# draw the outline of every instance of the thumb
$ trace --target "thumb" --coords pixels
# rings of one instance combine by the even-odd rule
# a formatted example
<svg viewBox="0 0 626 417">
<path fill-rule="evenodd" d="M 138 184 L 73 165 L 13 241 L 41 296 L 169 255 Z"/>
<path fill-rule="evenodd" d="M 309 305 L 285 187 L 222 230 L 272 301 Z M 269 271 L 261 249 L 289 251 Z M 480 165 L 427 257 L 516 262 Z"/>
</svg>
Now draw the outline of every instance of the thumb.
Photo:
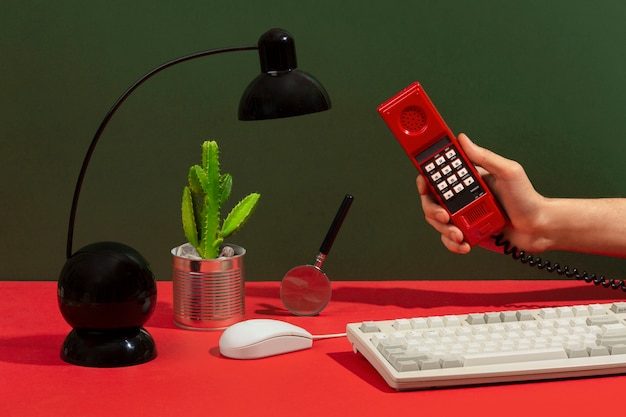
<svg viewBox="0 0 626 417">
<path fill-rule="evenodd" d="M 481 147 L 473 143 L 468 136 L 463 133 L 461 133 L 458 138 L 460 144 L 467 156 L 474 165 L 481 167 L 493 175 L 498 176 L 504 173 L 512 161 L 509 160 L 487 149 Z"/>
</svg>

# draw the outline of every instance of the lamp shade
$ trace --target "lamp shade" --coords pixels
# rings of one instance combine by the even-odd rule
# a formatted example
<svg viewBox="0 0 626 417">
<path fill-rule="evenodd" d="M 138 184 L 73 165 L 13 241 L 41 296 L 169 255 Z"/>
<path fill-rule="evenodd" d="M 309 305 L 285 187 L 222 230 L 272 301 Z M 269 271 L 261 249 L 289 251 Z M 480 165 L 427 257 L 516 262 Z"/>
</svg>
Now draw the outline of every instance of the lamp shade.
<svg viewBox="0 0 626 417">
<path fill-rule="evenodd" d="M 243 94 L 240 103 L 238 116 L 240 120 L 259 120 L 289 117 L 329 110 L 331 106 L 329 95 L 321 84 L 311 75 L 297 68 L 297 63 L 294 40 L 289 32 L 279 29 L 273 29 L 263 33 L 258 42 L 258 49 L 261 68 L 261 73 L 249 85 Z"/>
</svg>

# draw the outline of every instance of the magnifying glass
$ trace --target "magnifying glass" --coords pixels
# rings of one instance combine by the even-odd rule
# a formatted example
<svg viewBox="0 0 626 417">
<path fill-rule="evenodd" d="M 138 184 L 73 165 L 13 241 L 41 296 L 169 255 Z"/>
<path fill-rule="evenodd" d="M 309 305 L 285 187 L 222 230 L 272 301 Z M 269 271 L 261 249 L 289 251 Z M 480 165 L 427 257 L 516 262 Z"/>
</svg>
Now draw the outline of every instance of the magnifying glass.
<svg viewBox="0 0 626 417">
<path fill-rule="evenodd" d="M 284 305 L 292 314 L 302 316 L 311 316 L 319 314 L 327 305 L 331 297 L 331 285 L 328 278 L 321 268 L 332 246 L 341 226 L 354 199 L 353 195 L 347 194 L 344 198 L 340 207 L 330 227 L 317 255 L 314 265 L 302 265 L 293 268 L 286 273 L 281 282 L 280 289 L 280 297 Z"/>
</svg>

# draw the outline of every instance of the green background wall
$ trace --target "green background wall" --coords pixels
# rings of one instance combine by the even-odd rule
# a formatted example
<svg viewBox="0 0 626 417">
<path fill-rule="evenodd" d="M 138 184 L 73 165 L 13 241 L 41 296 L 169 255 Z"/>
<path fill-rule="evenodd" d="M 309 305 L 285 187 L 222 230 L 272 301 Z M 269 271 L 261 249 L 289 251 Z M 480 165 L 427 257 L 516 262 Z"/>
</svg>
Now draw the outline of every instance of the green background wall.
<svg viewBox="0 0 626 417">
<path fill-rule="evenodd" d="M 154 66 L 178 56 L 205 49 L 252 44 L 268 28 L 281 27 L 294 34 L 300 67 L 316 76 L 328 89 L 335 106 L 331 111 L 299 118 L 253 123 L 236 120 L 237 101 L 246 85 L 259 72 L 256 52 L 221 55 L 190 62 L 161 73 L 140 88 L 113 119 L 96 152 L 87 176 L 76 223 L 75 248 L 100 240 L 117 240 L 134 246 L 149 259 L 159 280 L 170 279 L 170 248 L 184 241 L 179 221 L 179 200 L 188 167 L 199 160 L 200 142 L 211 137 L 221 143 L 223 170 L 233 173 L 235 198 L 256 190 L 263 196 L 253 220 L 232 240 L 248 248 L 247 271 L 248 280 L 279 280 L 285 271 L 298 264 L 312 262 L 344 193 L 354 193 L 355 202 L 324 268 L 334 280 L 483 279 L 531 279 L 551 277 L 480 248 L 468 256 L 450 255 L 423 219 L 414 182 L 416 172 L 376 112 L 376 106 L 413 81 L 420 80 L 454 132 L 467 132 L 476 142 L 523 163 L 538 190 L 548 196 L 587 197 L 626 196 L 623 174 L 625 152 L 626 66 L 626 3 L 622 1 L 367 1 L 158 1 L 4 0 L 0 16 L 0 88 L 0 193 L 0 280 L 56 280 L 64 261 L 67 220 L 74 184 L 86 147 L 106 111 L 129 85 Z M 624 275 L 626 260 L 552 252 L 547 256 L 611 275 Z"/>
</svg>

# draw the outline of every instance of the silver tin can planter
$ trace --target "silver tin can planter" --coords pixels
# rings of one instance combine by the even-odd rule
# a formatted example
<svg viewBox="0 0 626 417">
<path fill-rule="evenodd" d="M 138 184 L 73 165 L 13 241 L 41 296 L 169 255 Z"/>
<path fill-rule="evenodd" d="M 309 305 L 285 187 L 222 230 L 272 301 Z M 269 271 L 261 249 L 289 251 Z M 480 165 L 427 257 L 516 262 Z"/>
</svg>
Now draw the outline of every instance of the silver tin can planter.
<svg viewBox="0 0 626 417">
<path fill-rule="evenodd" d="M 225 258 L 195 260 L 175 255 L 177 248 L 172 249 L 173 265 L 173 305 L 174 321 L 176 325 L 182 328 L 194 330 L 221 330 L 244 319 L 245 313 L 245 296 L 244 257 L 246 252 L 244 248 L 236 245 L 229 244 L 235 251 L 234 256 Z"/>
</svg>

